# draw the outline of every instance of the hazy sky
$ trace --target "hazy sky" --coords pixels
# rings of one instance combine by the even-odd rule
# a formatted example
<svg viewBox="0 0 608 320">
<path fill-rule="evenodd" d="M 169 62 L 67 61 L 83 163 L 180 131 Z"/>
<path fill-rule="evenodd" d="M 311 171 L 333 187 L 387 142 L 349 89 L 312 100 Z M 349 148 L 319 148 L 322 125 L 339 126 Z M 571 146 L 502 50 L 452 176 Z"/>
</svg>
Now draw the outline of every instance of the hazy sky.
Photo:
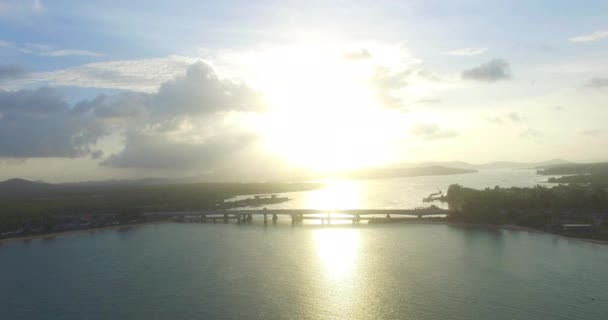
<svg viewBox="0 0 608 320">
<path fill-rule="evenodd" d="M 301 169 L 328 171 L 394 163 L 461 160 L 478 163 L 495 160 L 536 161 L 559 158 L 577 161 L 608 160 L 608 13 L 607 1 L 286 1 L 10 1 L 0 0 L 0 179 L 19 177 L 57 181 L 89 180 L 172 175 L 207 175 L 229 179 L 261 179 L 281 177 Z"/>
</svg>

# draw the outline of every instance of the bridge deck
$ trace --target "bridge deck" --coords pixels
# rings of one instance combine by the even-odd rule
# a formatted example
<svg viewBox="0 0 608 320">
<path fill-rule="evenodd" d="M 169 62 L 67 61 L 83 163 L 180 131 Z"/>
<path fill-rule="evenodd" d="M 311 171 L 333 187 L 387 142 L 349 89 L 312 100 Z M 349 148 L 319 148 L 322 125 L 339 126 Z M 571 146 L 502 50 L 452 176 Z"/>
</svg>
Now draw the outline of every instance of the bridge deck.
<svg viewBox="0 0 608 320">
<path fill-rule="evenodd" d="M 342 216 L 360 216 L 395 215 L 424 216 L 449 214 L 452 211 L 443 209 L 431 209 L 425 208 L 423 209 L 358 209 L 336 210 L 310 209 L 284 209 L 262 210 L 211 210 L 189 211 L 175 211 L 153 212 L 146 212 L 142 215 L 149 216 L 205 216 L 208 218 L 223 218 L 224 216 L 233 217 L 241 215 L 286 215 L 291 216 L 296 215 L 309 216 L 313 215 L 318 218 L 326 218 L 328 214 Z"/>
</svg>

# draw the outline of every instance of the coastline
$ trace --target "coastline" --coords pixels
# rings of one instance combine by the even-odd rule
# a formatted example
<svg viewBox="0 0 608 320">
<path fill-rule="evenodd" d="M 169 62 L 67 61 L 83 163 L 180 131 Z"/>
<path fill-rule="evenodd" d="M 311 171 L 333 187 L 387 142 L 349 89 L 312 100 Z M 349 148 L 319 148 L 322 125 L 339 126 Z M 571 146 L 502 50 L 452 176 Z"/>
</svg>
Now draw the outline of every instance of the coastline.
<svg viewBox="0 0 608 320">
<path fill-rule="evenodd" d="M 571 240 L 578 240 L 591 243 L 599 244 L 608 245 L 608 240 L 602 240 L 589 238 L 579 237 L 570 236 L 545 230 L 509 224 L 500 225 L 484 224 L 469 223 L 459 222 L 452 222 L 446 221 L 445 223 L 449 225 L 460 226 L 482 227 L 489 228 L 508 230 L 517 231 L 524 231 L 532 233 L 553 235 L 556 236 Z"/>
<path fill-rule="evenodd" d="M 85 229 L 69 230 L 40 234 L 29 235 L 20 237 L 14 237 L 10 238 L 0 239 L 0 246 L 5 244 L 17 242 L 29 242 L 33 240 L 52 240 L 58 237 L 63 237 L 67 236 L 83 234 L 88 233 L 92 234 L 98 232 L 126 230 L 139 227 L 146 225 L 153 224 L 167 223 L 169 221 L 156 221 L 152 222 L 145 222 L 128 224 L 107 226 L 102 227 Z"/>
<path fill-rule="evenodd" d="M 538 229 L 510 224 L 497 225 L 480 223 L 460 222 L 450 221 L 442 219 L 424 220 L 420 220 L 413 218 L 392 218 L 388 219 L 382 218 L 376 218 L 381 220 L 374 222 L 379 224 L 394 223 L 406 223 L 429 224 L 442 224 L 454 226 L 469 227 L 480 227 L 494 229 L 499 229 L 515 231 L 523 231 L 540 234 L 547 234 L 557 236 L 571 240 L 577 240 L 597 244 L 608 245 L 608 240 L 604 240 L 580 237 L 570 236 L 564 234 L 552 232 L 547 230 Z"/>
</svg>

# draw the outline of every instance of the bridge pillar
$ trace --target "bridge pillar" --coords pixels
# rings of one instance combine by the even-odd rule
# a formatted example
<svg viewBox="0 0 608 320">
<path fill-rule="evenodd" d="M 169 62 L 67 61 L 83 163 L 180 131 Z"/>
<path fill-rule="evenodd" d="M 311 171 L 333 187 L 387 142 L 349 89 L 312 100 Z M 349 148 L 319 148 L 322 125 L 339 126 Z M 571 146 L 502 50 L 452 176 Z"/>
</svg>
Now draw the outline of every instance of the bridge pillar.
<svg viewBox="0 0 608 320">
<path fill-rule="evenodd" d="M 327 215 L 327 221 L 328 225 L 331 224 L 331 215 L 329 212 Z"/>
<path fill-rule="evenodd" d="M 273 213 L 272 219 L 273 223 L 277 223 L 276 222 L 278 218 L 277 219 L 277 214 L 275 213 Z"/>
<path fill-rule="evenodd" d="M 224 218 L 224 223 L 227 223 L 228 221 L 228 214 L 226 213 L 224 213 L 224 217 L 223 220 Z"/>
<path fill-rule="evenodd" d="M 252 214 L 248 214 L 247 217 L 247 222 L 250 223 L 252 222 Z"/>
<path fill-rule="evenodd" d="M 202 217 L 202 222 L 207 222 L 206 215 L 207 214 L 203 214 Z"/>
<path fill-rule="evenodd" d="M 265 213 L 263 214 L 264 220 L 264 224 L 267 224 L 267 214 Z"/>
<path fill-rule="evenodd" d="M 390 214 L 386 214 L 386 218 L 389 219 L 391 218 Z"/>
<path fill-rule="evenodd" d="M 216 223 L 216 218 L 212 218 L 213 223 Z"/>
</svg>

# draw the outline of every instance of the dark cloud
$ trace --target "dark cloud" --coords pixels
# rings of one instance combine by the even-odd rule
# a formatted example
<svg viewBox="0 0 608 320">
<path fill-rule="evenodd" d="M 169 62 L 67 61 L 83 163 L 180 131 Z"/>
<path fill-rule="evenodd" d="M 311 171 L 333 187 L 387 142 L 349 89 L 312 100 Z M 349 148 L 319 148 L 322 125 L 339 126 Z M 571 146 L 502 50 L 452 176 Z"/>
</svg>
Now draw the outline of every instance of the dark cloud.
<svg viewBox="0 0 608 320">
<path fill-rule="evenodd" d="M 91 158 L 96 159 L 101 159 L 103 157 L 104 153 L 102 150 L 95 150 L 95 151 L 90 152 Z"/>
<path fill-rule="evenodd" d="M 448 130 L 442 129 L 436 124 L 431 124 L 419 123 L 412 126 L 410 130 L 410 133 L 421 138 L 425 140 L 435 140 L 442 139 L 451 138 L 455 137 L 459 135 L 458 133 L 452 130 Z"/>
<path fill-rule="evenodd" d="M 343 56 L 343 59 L 348 60 L 364 60 L 369 59 L 372 57 L 370 53 L 367 49 L 360 49 L 362 50 L 356 52 L 352 52 L 348 53 Z"/>
<path fill-rule="evenodd" d="M 142 116 L 147 112 L 146 110 L 151 102 L 151 94 L 128 92 L 115 95 L 111 95 L 101 94 L 92 100 L 78 102 L 74 107 L 74 112 L 93 112 L 96 117 L 108 121 L 124 121 L 133 119 Z"/>
<path fill-rule="evenodd" d="M 479 66 L 462 72 L 461 76 L 463 79 L 467 79 L 489 83 L 502 80 L 506 80 L 511 78 L 510 64 L 506 60 L 502 59 L 494 59 L 490 61 Z"/>
<path fill-rule="evenodd" d="M 17 158 L 38 157 L 80 157 L 91 153 L 90 147 L 107 132 L 104 124 L 97 120 L 92 113 L 74 110 L 56 90 L 48 88 L 40 88 L 35 90 L 4 91 L 0 89 L 0 157 L 13 157 Z"/>
<path fill-rule="evenodd" d="M 19 65 L 11 64 L 0 64 L 0 82 L 5 80 L 14 79 L 20 78 L 27 74 L 25 68 Z"/>
<path fill-rule="evenodd" d="M 608 78 L 599 77 L 595 77 L 591 79 L 585 84 L 586 87 L 597 88 L 608 88 Z"/>
<path fill-rule="evenodd" d="M 226 116 L 241 112 L 257 112 L 265 110 L 262 97 L 244 84 L 220 79 L 210 67 L 201 62 L 191 66 L 184 75 L 162 85 L 157 93 L 151 94 L 130 92 L 114 95 L 99 95 L 95 99 L 81 101 L 71 105 L 55 89 L 41 88 L 36 90 L 0 91 L 0 157 L 24 158 L 33 157 L 81 157 L 89 155 L 95 159 L 103 157 L 103 151 L 93 149 L 99 139 L 110 134 L 124 133 L 126 138 L 123 150 L 103 161 L 103 165 L 130 168 L 210 168 L 219 163 L 219 159 L 224 159 L 255 142 L 251 134 L 235 125 L 228 127 L 222 124 Z"/>
<path fill-rule="evenodd" d="M 211 170 L 216 168 L 245 151 L 258 139 L 255 135 L 237 126 L 227 127 L 221 124 L 227 115 L 236 112 L 260 112 L 266 110 L 263 98 L 256 92 L 244 84 L 220 79 L 210 66 L 202 63 L 197 63 L 189 68 L 184 76 L 163 84 L 156 94 L 144 94 L 122 95 L 112 99 L 105 97 L 100 99 L 94 108 L 99 117 L 127 120 L 125 145 L 123 150 L 112 155 L 101 163 L 106 166 L 129 168 L 182 170 L 189 169 Z"/>
<path fill-rule="evenodd" d="M 150 135 L 139 132 L 127 134 L 124 148 L 121 152 L 112 155 L 102 162 L 102 165 L 123 168 L 152 169 L 185 170 L 197 169 L 202 170 L 212 170 L 217 169 L 226 161 L 247 150 L 256 139 L 254 135 L 243 133 L 227 133 L 211 137 L 203 142 L 197 143 L 172 141 L 169 136 L 161 134 L 154 134 Z"/>
<path fill-rule="evenodd" d="M 181 115 L 197 115 L 217 112 L 240 111 L 262 111 L 265 106 L 261 95 L 242 83 L 219 79 L 217 75 L 211 67 L 200 62 L 191 66 L 183 77 L 179 77 L 172 81 L 164 83 L 153 97 L 152 103 L 149 111 L 161 117 Z"/>
</svg>

